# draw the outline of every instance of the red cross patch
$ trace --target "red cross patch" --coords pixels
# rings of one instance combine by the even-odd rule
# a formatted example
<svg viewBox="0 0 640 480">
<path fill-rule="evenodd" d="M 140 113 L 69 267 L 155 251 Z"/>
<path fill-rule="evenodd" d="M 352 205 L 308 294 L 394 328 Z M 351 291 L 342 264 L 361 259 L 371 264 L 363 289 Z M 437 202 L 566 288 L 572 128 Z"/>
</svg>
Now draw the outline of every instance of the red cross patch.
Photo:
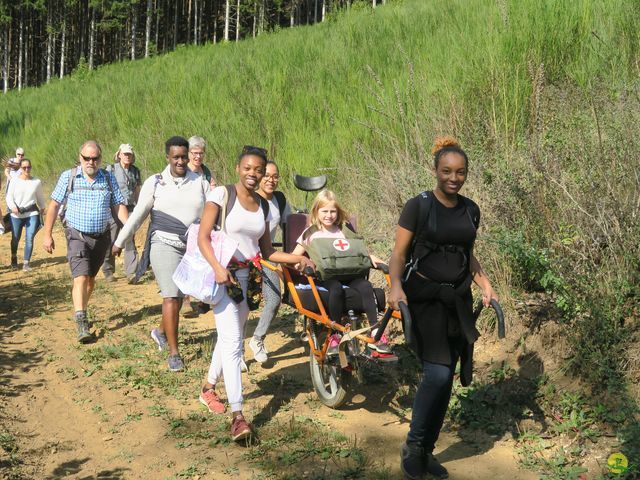
<svg viewBox="0 0 640 480">
<path fill-rule="evenodd" d="M 341 251 L 345 251 L 349 249 L 350 248 L 350 244 L 347 240 L 343 239 L 338 239 L 333 242 L 333 247 L 337 250 Z"/>
</svg>

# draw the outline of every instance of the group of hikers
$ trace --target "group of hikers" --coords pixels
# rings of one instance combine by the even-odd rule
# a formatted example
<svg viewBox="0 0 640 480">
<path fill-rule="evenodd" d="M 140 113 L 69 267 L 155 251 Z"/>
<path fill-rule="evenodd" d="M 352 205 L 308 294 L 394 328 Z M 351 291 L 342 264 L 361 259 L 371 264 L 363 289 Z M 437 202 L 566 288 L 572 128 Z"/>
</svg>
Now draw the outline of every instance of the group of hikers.
<svg viewBox="0 0 640 480">
<path fill-rule="evenodd" d="M 213 413 L 232 412 L 231 433 L 233 440 L 244 440 L 254 432 L 243 414 L 242 371 L 246 369 L 244 358 L 245 327 L 256 288 L 262 288 L 264 302 L 261 317 L 249 343 L 257 363 L 268 361 L 264 339 L 281 301 L 280 278 L 275 270 L 261 267 L 261 263 L 286 264 L 301 271 L 316 268 L 315 244 L 340 242 L 353 234 L 345 212 L 334 193 L 325 189 L 317 194 L 309 214 L 309 225 L 290 252 L 275 250 L 272 240 L 292 210 L 284 195 L 278 191 L 279 169 L 264 149 L 246 145 L 237 156 L 235 184 L 219 187 L 203 161 L 207 143 L 200 137 L 174 137 L 165 141 L 166 169 L 142 181 L 131 145 L 122 144 L 107 169 L 101 168 L 102 150 L 95 140 L 81 144 L 77 164 L 59 177 L 45 215 L 43 248 L 51 254 L 55 247 L 52 233 L 55 220 L 62 217 L 67 245 L 67 257 L 73 278 L 72 299 L 79 343 L 92 342 L 87 308 L 98 272 L 103 267 L 106 279 L 113 279 L 114 259 L 124 251 L 127 280 L 135 284 L 151 265 L 162 299 L 162 320 L 150 333 L 159 350 L 168 350 L 168 368 L 175 372 L 185 369 L 178 345 L 179 313 L 185 297 L 172 278 L 187 249 L 186 233 L 191 225 L 198 222 L 197 245 L 215 275 L 217 294 L 206 308 L 214 311 L 217 339 L 198 399 Z M 471 282 L 478 284 L 486 307 L 496 295 L 473 250 L 481 213 L 476 203 L 458 193 L 467 179 L 469 160 L 459 143 L 451 137 L 437 137 L 432 152 L 436 187 L 408 200 L 401 211 L 389 264 L 391 283 L 388 304 L 397 310 L 404 301 L 412 314 L 417 353 L 424 372 L 415 396 L 409 433 L 401 449 L 401 469 L 406 479 L 421 479 L 427 474 L 446 479 L 448 471 L 432 456 L 450 399 L 456 363 L 461 362 L 460 378 L 464 386 L 471 382 L 473 346 L 479 336 L 472 314 Z M 326 310 L 332 322 L 343 323 L 346 288 L 353 289 L 362 299 L 363 311 L 372 325 L 377 322 L 378 312 L 372 286 L 365 273 L 352 278 L 318 279 L 317 284 L 328 292 Z M 29 232 L 35 229 L 20 215 L 39 217 L 44 207 L 41 182 L 32 180 L 28 159 L 19 163 L 21 182 L 34 182 L 29 188 L 10 182 L 7 202 L 15 232 L 23 223 Z M 221 264 L 211 243 L 211 233 L 221 229 L 238 244 L 228 265 Z M 138 255 L 133 237 L 149 215 L 150 219 L 143 255 Z M 385 334 L 372 348 L 384 354 L 392 352 Z M 336 355 L 341 337 L 337 333 L 330 339 L 328 355 Z M 224 379 L 226 402 L 221 399 L 219 384 Z M 386 262 L 369 255 L 370 266 Z M 16 255 L 12 236 L 12 265 Z M 25 266 L 29 258 L 25 247 Z"/>
</svg>

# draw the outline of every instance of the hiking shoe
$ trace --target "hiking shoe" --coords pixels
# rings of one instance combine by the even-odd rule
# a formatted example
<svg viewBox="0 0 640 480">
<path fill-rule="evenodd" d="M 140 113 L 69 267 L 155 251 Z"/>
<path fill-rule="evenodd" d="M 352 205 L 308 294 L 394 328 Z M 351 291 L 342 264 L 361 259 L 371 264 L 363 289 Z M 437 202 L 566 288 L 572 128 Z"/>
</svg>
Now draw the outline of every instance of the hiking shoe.
<svg viewBox="0 0 640 480">
<path fill-rule="evenodd" d="M 89 330 L 89 325 L 88 321 L 86 317 L 80 317 L 76 319 L 77 337 L 78 342 L 84 344 L 88 343 L 92 340 L 92 336 Z"/>
<path fill-rule="evenodd" d="M 158 347 L 158 351 L 163 351 L 167 349 L 168 347 L 167 339 L 164 333 L 161 332 L 158 328 L 154 328 L 151 332 L 150 336 L 154 340 Z"/>
<path fill-rule="evenodd" d="M 108 283 L 112 283 L 115 282 L 115 278 L 112 274 L 108 274 L 104 276 L 104 282 Z"/>
<path fill-rule="evenodd" d="M 240 414 L 235 417 L 232 422 L 231 429 L 231 434 L 233 441 L 237 441 L 246 439 L 252 435 L 252 430 L 250 424 L 245 420 L 243 415 Z"/>
<path fill-rule="evenodd" d="M 175 354 L 173 355 L 169 355 L 167 362 L 168 362 L 168 367 L 170 371 L 174 372 L 178 372 L 184 370 L 184 363 L 180 355 L 179 354 Z"/>
<path fill-rule="evenodd" d="M 426 472 L 425 467 L 425 462 L 424 449 L 420 446 L 412 444 L 408 444 L 404 442 L 401 448 L 401 469 L 405 479 L 408 480 L 421 480 Z"/>
<path fill-rule="evenodd" d="M 426 459 L 426 472 L 439 479 L 445 479 L 449 477 L 448 472 L 446 468 L 441 465 L 433 455 L 432 453 L 427 453 L 425 457 Z"/>
<path fill-rule="evenodd" d="M 217 414 L 221 414 L 225 412 L 226 408 L 224 404 L 221 401 L 219 397 L 215 392 L 214 388 L 206 389 L 203 388 L 199 396 L 199 401 L 208 408 L 209 412 Z"/>
<path fill-rule="evenodd" d="M 263 340 L 255 337 L 252 337 L 249 343 L 249 346 L 253 352 L 255 361 L 259 363 L 265 363 L 268 359 L 268 353 L 265 347 Z"/>
<path fill-rule="evenodd" d="M 136 275 L 134 274 L 132 274 L 127 276 L 127 283 L 130 285 L 134 285 L 138 283 L 138 279 Z"/>
<path fill-rule="evenodd" d="M 18 269 L 18 265 L 17 258 L 16 256 L 12 256 L 11 259 L 11 269 Z"/>
<path fill-rule="evenodd" d="M 380 339 L 377 343 L 367 344 L 369 348 L 380 353 L 391 354 L 392 350 L 389 344 L 388 337 L 383 333 Z M 373 329 L 371 337 L 375 337 L 376 331 L 377 330 Z"/>
<path fill-rule="evenodd" d="M 331 335 L 327 352 L 327 355 L 338 355 L 340 342 L 341 341 L 341 337 L 339 334 L 335 333 Z"/>
</svg>

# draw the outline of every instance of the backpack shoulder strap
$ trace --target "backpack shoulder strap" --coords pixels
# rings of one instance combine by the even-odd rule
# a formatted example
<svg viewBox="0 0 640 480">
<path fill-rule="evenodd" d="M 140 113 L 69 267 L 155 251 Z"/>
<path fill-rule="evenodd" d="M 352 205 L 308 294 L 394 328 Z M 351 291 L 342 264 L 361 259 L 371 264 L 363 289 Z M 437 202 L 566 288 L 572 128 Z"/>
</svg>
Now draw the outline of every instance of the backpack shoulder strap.
<svg viewBox="0 0 640 480">
<path fill-rule="evenodd" d="M 469 218 L 477 231 L 479 227 L 480 219 L 480 210 L 478 205 L 472 200 L 466 197 L 459 195 L 463 202 L 465 206 L 467 214 Z"/>
<path fill-rule="evenodd" d="M 412 251 L 416 243 L 424 243 L 426 235 L 429 230 L 435 231 L 437 227 L 436 219 L 436 215 L 430 215 L 433 205 L 433 191 L 424 191 L 419 196 L 418 222 L 412 245 Z"/>
<path fill-rule="evenodd" d="M 320 230 L 318 228 L 316 225 L 312 225 L 306 229 L 303 233 L 302 237 L 305 241 L 314 233 Z"/>
<path fill-rule="evenodd" d="M 226 222 L 226 217 L 235 202 L 237 195 L 234 185 L 225 185 L 224 187 L 225 189 L 223 193 L 222 205 L 220 207 L 216 221 L 215 226 L 217 230 L 224 230 Z"/>
<path fill-rule="evenodd" d="M 256 194 L 257 195 L 260 202 L 260 205 L 263 212 L 265 221 L 267 220 L 270 210 L 269 204 L 267 200 L 260 195 Z"/>
<path fill-rule="evenodd" d="M 77 174 L 77 168 L 79 167 L 74 167 L 69 170 L 69 177 L 66 192 L 67 196 L 73 191 L 74 181 L 75 183 L 75 178 Z"/>
<path fill-rule="evenodd" d="M 273 194 L 276 199 L 278 206 L 279 211 L 281 220 L 280 219 L 280 223 L 283 223 L 284 219 L 283 220 L 283 216 L 286 206 L 286 198 L 284 194 L 282 192 L 278 191 L 274 191 Z"/>
<path fill-rule="evenodd" d="M 361 239 L 362 237 L 356 232 L 351 223 L 348 222 L 343 225 L 342 230 L 343 233 L 346 239 Z"/>
<path fill-rule="evenodd" d="M 103 174 L 105 177 L 106 182 L 110 193 L 113 193 L 113 187 L 111 183 L 111 173 L 110 171 L 106 169 L 102 169 Z"/>
<path fill-rule="evenodd" d="M 236 185 L 230 184 L 229 185 L 225 185 L 225 188 L 227 192 L 226 211 L 226 215 L 230 212 L 234 205 L 237 197 L 237 192 L 235 186 Z"/>
</svg>

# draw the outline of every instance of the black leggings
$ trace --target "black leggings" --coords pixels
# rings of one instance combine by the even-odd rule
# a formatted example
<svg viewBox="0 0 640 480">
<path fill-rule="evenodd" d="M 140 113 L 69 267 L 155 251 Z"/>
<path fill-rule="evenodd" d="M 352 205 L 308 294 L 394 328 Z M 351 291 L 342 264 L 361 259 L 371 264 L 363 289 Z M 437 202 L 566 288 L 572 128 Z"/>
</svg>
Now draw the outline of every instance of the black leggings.
<svg viewBox="0 0 640 480">
<path fill-rule="evenodd" d="M 372 285 L 366 278 L 357 278 L 352 280 L 343 282 L 333 279 L 323 281 L 321 285 L 327 289 L 329 294 L 329 301 L 327 306 L 328 314 L 331 320 L 337 323 L 341 323 L 342 316 L 345 311 L 345 293 L 343 287 L 345 285 L 358 292 L 361 297 L 364 311 L 371 325 L 377 322 L 377 305 Z"/>
</svg>

